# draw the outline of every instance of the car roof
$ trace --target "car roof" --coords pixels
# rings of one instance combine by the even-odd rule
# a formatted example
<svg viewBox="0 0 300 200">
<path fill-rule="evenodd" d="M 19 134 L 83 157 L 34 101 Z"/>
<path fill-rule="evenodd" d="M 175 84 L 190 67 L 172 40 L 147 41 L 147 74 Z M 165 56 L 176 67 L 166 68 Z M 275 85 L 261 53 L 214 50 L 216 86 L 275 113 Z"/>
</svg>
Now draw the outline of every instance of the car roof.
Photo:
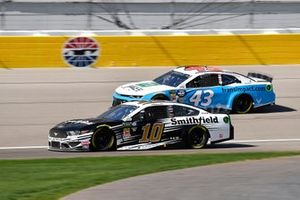
<svg viewBox="0 0 300 200">
<path fill-rule="evenodd" d="M 193 76 L 200 73 L 213 72 L 225 72 L 225 70 L 221 69 L 221 68 L 209 66 L 194 65 L 191 65 L 187 66 L 181 66 L 173 70 L 179 72 Z"/>
</svg>

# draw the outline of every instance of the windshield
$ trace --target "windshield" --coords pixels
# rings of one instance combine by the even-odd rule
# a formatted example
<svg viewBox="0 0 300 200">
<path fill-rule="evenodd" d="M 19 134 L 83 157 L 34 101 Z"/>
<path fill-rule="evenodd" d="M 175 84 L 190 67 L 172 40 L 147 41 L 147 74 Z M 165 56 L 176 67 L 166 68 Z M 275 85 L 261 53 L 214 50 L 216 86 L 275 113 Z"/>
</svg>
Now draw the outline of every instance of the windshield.
<svg viewBox="0 0 300 200">
<path fill-rule="evenodd" d="M 166 85 L 174 87 L 176 87 L 183 82 L 189 78 L 189 75 L 174 71 L 171 71 L 164 74 L 153 80 L 153 81 L 162 85 Z"/>
<path fill-rule="evenodd" d="M 121 120 L 128 115 L 137 108 L 137 106 L 127 105 L 121 105 L 114 107 L 105 112 L 96 118 L 102 118 L 111 120 L 116 121 Z"/>
</svg>

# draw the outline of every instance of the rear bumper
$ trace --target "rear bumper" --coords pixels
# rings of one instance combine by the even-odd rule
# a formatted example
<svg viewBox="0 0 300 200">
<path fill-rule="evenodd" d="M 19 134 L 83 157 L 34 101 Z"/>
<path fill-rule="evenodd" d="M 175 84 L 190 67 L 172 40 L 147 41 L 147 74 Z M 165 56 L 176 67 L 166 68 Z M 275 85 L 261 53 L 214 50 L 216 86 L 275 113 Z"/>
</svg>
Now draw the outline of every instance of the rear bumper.
<svg viewBox="0 0 300 200">
<path fill-rule="evenodd" d="M 234 128 L 232 124 L 230 124 L 229 137 L 225 139 L 221 140 L 219 140 L 211 142 L 211 144 L 214 144 L 226 141 L 231 140 L 235 139 L 234 138 Z"/>
<path fill-rule="evenodd" d="M 232 124 L 230 124 L 230 135 L 229 140 L 233 140 L 234 138 L 234 128 Z"/>
</svg>

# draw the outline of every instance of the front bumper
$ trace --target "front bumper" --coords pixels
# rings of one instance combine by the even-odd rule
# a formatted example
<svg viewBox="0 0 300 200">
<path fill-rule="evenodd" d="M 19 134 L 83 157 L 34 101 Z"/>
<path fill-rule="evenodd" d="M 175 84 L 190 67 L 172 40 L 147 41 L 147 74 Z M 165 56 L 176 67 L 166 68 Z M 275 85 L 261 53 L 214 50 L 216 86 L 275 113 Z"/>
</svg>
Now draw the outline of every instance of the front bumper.
<svg viewBox="0 0 300 200">
<path fill-rule="evenodd" d="M 58 138 L 48 136 L 48 150 L 55 151 L 90 151 L 90 141 L 92 133 L 90 136 L 83 139 L 81 139 L 76 137 Z"/>
<path fill-rule="evenodd" d="M 141 99 L 141 97 L 137 98 L 132 96 L 117 94 L 119 93 L 114 92 L 113 95 L 113 101 L 112 106 L 115 106 L 126 102 L 133 101 L 137 101 Z"/>
</svg>

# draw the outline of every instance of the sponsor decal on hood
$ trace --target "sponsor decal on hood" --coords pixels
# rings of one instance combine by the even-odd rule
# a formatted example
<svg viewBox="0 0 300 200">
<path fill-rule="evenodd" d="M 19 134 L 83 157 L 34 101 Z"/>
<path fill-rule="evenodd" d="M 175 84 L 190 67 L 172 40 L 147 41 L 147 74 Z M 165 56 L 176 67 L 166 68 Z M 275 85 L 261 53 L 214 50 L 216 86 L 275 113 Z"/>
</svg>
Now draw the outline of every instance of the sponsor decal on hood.
<svg viewBox="0 0 300 200">
<path fill-rule="evenodd" d="M 90 125 L 94 124 L 94 123 L 87 120 L 70 120 L 65 123 L 67 123 L 82 124 Z"/>
<path fill-rule="evenodd" d="M 126 84 L 121 86 L 116 89 L 117 94 L 128 95 L 141 96 L 145 95 L 149 93 L 167 90 L 169 89 L 173 89 L 174 87 L 169 86 L 165 85 L 161 85 L 153 81 L 142 81 L 144 82 L 139 82 Z"/>
<path fill-rule="evenodd" d="M 144 88 L 144 87 L 148 87 L 160 85 L 160 84 L 157 83 L 153 81 L 149 81 L 147 82 L 143 82 L 136 84 L 138 86 Z"/>
<path fill-rule="evenodd" d="M 67 128 L 77 126 L 75 127 L 80 127 L 88 125 L 91 125 L 95 123 L 93 122 L 88 120 L 80 119 L 72 119 L 74 120 L 69 120 L 58 124 L 57 127 L 58 128 Z"/>
</svg>

